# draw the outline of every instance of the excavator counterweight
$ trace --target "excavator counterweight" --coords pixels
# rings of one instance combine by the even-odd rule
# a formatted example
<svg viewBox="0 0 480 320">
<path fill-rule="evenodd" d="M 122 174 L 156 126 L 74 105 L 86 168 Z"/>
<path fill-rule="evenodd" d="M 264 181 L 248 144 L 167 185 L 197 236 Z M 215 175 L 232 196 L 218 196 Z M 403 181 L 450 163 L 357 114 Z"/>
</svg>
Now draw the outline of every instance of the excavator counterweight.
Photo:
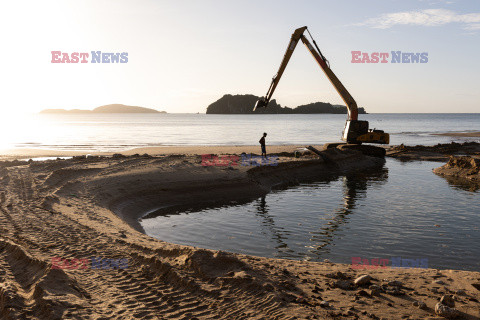
<svg viewBox="0 0 480 320">
<path fill-rule="evenodd" d="M 296 29 L 293 33 L 279 69 L 277 73 L 273 78 L 270 86 L 265 97 L 261 97 L 257 102 L 253 110 L 260 108 L 267 107 L 270 100 L 290 59 L 299 40 L 301 40 L 313 56 L 344 101 L 347 107 L 348 112 L 348 116 L 342 136 L 342 139 L 348 143 L 356 143 L 354 144 L 368 143 L 389 144 L 389 134 L 379 130 L 370 130 L 368 121 L 362 120 L 358 120 L 358 108 L 354 99 L 333 72 L 330 67 L 328 61 L 323 55 L 312 37 L 313 46 L 304 35 L 305 30 L 309 31 L 306 26 Z"/>
</svg>

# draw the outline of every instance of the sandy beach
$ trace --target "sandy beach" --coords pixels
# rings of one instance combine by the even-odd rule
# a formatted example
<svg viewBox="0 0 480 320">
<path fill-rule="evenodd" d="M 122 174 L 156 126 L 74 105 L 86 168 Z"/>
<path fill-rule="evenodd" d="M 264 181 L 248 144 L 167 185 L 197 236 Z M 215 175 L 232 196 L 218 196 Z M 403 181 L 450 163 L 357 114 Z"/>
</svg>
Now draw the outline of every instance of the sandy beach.
<svg viewBox="0 0 480 320">
<path fill-rule="evenodd" d="M 206 166 L 202 164 L 202 154 L 223 154 L 258 153 L 258 147 L 168 147 L 132 150 L 112 157 L 77 157 L 66 160 L 19 162 L 4 161 L 0 167 L 0 318 L 7 319 L 438 319 L 455 317 L 466 319 L 480 319 L 480 272 L 410 268 L 354 268 L 350 265 L 264 258 L 166 243 L 145 235 L 137 220 L 147 212 L 176 210 L 186 207 L 199 207 L 246 201 L 256 198 L 274 189 L 359 169 L 381 167 L 385 160 L 364 155 L 357 151 L 332 149 L 324 151 L 322 158 L 315 156 L 296 158 L 291 156 L 297 146 L 270 147 L 269 152 L 280 155 L 277 166 L 245 166 L 222 162 Z M 20 155 L 16 152 L 4 155 L 8 159 L 33 157 L 35 153 L 30 151 Z M 37 151 L 36 156 L 61 156 L 57 152 Z"/>
</svg>

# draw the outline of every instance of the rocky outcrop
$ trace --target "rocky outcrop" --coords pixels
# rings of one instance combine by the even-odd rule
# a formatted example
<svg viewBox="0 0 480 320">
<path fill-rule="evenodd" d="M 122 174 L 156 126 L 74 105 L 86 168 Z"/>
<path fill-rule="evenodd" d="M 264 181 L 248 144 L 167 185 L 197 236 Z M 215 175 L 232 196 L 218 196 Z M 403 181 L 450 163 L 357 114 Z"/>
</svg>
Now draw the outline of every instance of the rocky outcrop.
<svg viewBox="0 0 480 320">
<path fill-rule="evenodd" d="M 274 99 L 270 101 L 267 108 L 257 109 L 254 113 L 253 108 L 260 97 L 251 94 L 243 95 L 234 95 L 226 94 L 221 98 L 208 106 L 206 113 L 209 114 L 251 114 L 255 113 L 264 114 L 313 114 L 318 113 L 341 114 L 347 114 L 347 108 L 344 106 L 321 102 L 317 102 L 299 106 L 295 108 L 283 107 Z M 364 108 L 359 108 L 359 114 L 366 114 Z"/>
<path fill-rule="evenodd" d="M 124 104 L 109 104 L 111 105 L 106 105 L 98 107 L 92 110 L 75 109 L 71 110 L 59 109 L 46 109 L 39 112 L 45 114 L 60 113 L 69 113 L 67 114 L 74 113 L 167 113 L 164 111 L 160 111 L 153 109 L 143 107 L 123 105 Z"/>
</svg>

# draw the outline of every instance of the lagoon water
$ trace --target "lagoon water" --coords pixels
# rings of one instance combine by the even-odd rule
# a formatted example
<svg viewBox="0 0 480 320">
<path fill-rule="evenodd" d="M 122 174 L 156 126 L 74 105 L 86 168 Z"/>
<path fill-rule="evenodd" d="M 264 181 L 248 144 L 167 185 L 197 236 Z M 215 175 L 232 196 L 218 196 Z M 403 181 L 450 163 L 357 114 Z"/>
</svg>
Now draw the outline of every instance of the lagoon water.
<svg viewBox="0 0 480 320">
<path fill-rule="evenodd" d="M 0 128 L 0 149 L 13 148 L 36 148 L 60 150 L 81 150 L 86 152 L 105 151 L 120 151 L 137 147 L 171 145 L 256 145 L 262 132 L 268 132 L 267 143 L 276 145 L 285 144 L 313 145 L 339 141 L 347 115 L 327 114 L 264 115 L 160 114 L 78 114 L 68 115 L 36 114 L 23 117 L 19 121 L 4 119 Z M 452 131 L 480 131 L 480 114 L 367 114 L 359 117 L 370 122 L 370 127 L 382 129 L 391 134 L 391 143 L 412 145 L 419 144 L 430 145 L 453 141 L 479 140 L 479 138 L 454 138 L 432 135 Z"/>
<path fill-rule="evenodd" d="M 387 159 L 383 169 L 375 172 L 359 172 L 337 177 L 332 180 L 300 185 L 284 190 L 272 192 L 247 204 L 237 204 L 198 211 L 186 211 L 145 219 L 141 223 L 147 234 L 169 242 L 267 257 L 320 261 L 327 259 L 333 262 L 350 263 L 353 256 L 370 259 L 427 259 L 428 267 L 443 269 L 448 268 L 480 271 L 480 197 L 480 193 L 466 190 L 461 186 L 451 185 L 443 178 L 432 173 L 432 169 L 442 164 L 437 162 L 402 162 L 392 159 Z"/>
</svg>

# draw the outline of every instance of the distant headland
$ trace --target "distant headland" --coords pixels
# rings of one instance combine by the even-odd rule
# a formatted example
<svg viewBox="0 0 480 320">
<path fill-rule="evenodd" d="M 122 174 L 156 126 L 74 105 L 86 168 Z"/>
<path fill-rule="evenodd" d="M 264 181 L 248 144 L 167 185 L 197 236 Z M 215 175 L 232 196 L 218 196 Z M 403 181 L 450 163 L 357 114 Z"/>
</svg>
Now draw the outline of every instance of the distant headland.
<svg viewBox="0 0 480 320">
<path fill-rule="evenodd" d="M 257 109 L 254 113 L 253 111 L 254 105 L 260 97 L 248 94 L 244 95 L 234 95 L 226 94 L 221 98 L 208 106 L 206 112 L 208 114 L 288 114 L 313 114 L 317 113 L 334 114 L 347 114 L 347 110 L 346 106 L 338 105 L 333 105 L 329 103 L 318 102 L 297 106 L 296 108 L 282 107 L 277 103 L 275 99 L 271 100 L 267 108 Z M 366 114 L 365 108 L 358 108 L 358 114 Z"/>
<path fill-rule="evenodd" d="M 106 105 L 98 107 L 92 110 L 76 109 L 69 110 L 61 109 L 46 109 L 41 111 L 40 113 L 45 114 L 76 114 L 105 113 L 167 113 L 164 111 L 160 111 L 153 109 L 143 107 L 123 105 L 124 104 L 109 104 L 111 105 Z"/>
</svg>

